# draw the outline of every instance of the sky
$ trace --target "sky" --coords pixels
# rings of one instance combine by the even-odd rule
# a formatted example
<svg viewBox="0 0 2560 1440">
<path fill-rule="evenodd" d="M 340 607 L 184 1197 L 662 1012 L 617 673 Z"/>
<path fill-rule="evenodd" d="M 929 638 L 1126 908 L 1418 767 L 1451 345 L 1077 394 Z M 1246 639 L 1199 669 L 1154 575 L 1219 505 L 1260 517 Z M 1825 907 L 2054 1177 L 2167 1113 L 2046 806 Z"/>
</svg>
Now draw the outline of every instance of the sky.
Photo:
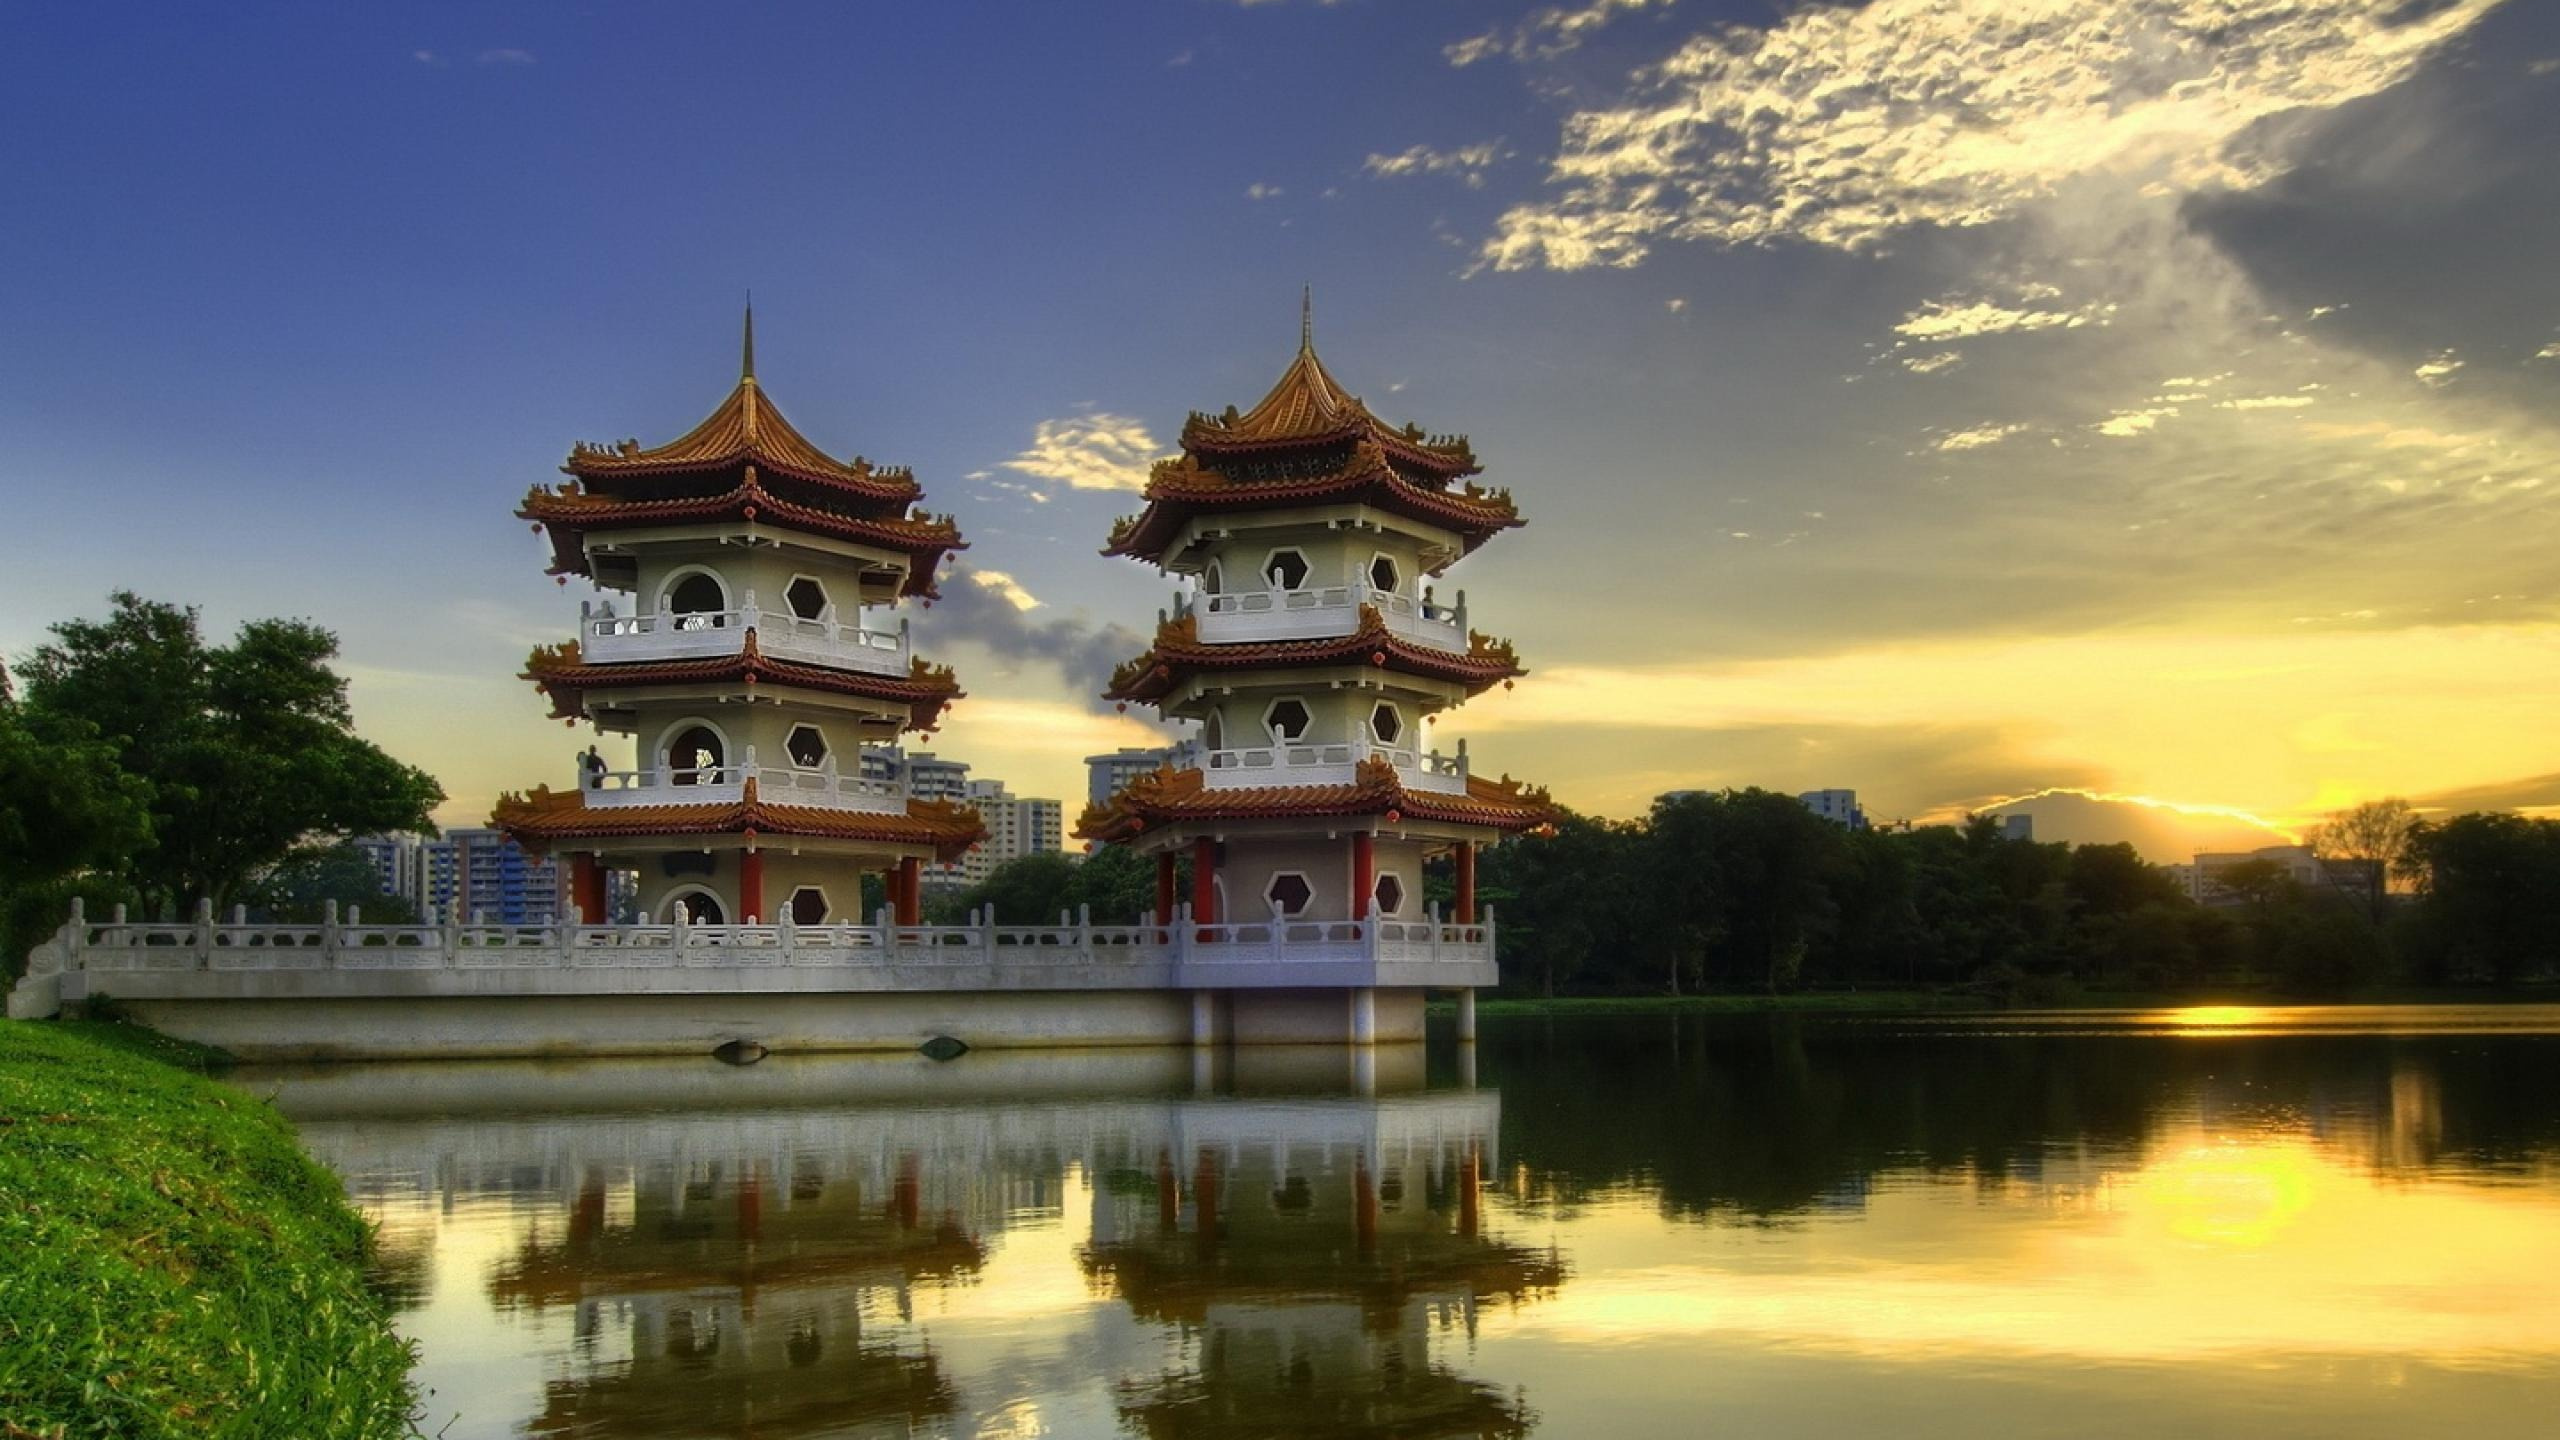
<svg viewBox="0 0 2560 1440">
<path fill-rule="evenodd" d="M 2560 7 L 2527 0 L 1877 0 L 1865 5 L 1597 0 L 1552 7 L 1451 0 L 1164 0 L 1124 5 L 15 6 L 0 11 L 0 419 L 0 655 L 16 657 L 120 587 L 199 606 L 216 634 L 256 615 L 302 615 L 337 631 L 363 732 L 443 780 L 446 823 L 477 823 L 498 791 L 566 781 L 579 745 L 516 674 L 529 647 L 568 635 L 584 582 L 563 591 L 514 506 L 581 440 L 672 439 L 727 393 L 750 290 L 766 391 L 823 448 L 909 467 L 972 543 L 918 636 L 969 690 L 931 745 L 1020 792 L 1081 801 L 1083 755 L 1161 733 L 1094 698 L 1173 592 L 1165 576 L 1095 552 L 1189 412 L 1253 404 L 1293 352 L 1304 285 L 1328 367 L 1389 421 L 1463 433 L 1530 520 L 1452 571 L 1479 627 L 1514 639 L 1531 675 L 1442 721 L 1486 770 L 1539 780 L 1576 809 L 1629 817 L 1675 787 L 1854 788 L 1879 819 L 2025 808 L 2048 839 L 2132 839 L 2153 856 L 2283 838 L 2335 808 L 2394 794 L 2436 810 L 2560 805 L 2560 166 Z"/>
</svg>

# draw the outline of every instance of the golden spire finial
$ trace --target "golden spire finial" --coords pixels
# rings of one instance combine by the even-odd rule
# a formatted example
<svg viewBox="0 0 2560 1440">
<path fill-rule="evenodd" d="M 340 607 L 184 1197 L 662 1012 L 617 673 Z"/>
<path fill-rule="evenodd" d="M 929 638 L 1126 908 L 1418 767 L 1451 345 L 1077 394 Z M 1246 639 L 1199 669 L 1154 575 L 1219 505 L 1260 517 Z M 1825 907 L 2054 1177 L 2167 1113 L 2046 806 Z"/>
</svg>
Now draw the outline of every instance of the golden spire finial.
<svg viewBox="0 0 2560 1440">
<path fill-rule="evenodd" d="M 741 380 L 751 380 L 755 379 L 754 336 L 751 290 L 747 294 L 743 331 Z"/>
<path fill-rule="evenodd" d="M 1312 285 L 1308 284 L 1302 288 L 1302 306 L 1301 351 L 1305 353 L 1312 351 Z"/>
</svg>

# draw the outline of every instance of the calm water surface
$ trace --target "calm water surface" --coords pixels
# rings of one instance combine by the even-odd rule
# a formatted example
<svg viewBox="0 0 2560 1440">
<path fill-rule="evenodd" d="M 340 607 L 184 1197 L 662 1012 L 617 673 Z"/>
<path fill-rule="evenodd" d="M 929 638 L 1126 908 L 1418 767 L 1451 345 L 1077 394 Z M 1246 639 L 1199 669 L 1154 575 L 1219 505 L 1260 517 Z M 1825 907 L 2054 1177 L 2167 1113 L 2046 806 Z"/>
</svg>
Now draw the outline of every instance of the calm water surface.
<svg viewBox="0 0 2560 1440">
<path fill-rule="evenodd" d="M 2482 1010 L 2248 1010 L 1947 1019 L 1588 1017 L 1489 1021 L 1471 1067 L 1445 1039 L 1423 1052 L 1288 1051 L 1197 1062 L 1186 1052 L 772 1060 L 748 1070 L 687 1062 L 400 1066 L 254 1072 L 375 1219 L 430 1396 L 426 1432 L 451 1436 L 868 1436 L 2540 1436 L 2560 1435 L 2560 1007 Z"/>
</svg>

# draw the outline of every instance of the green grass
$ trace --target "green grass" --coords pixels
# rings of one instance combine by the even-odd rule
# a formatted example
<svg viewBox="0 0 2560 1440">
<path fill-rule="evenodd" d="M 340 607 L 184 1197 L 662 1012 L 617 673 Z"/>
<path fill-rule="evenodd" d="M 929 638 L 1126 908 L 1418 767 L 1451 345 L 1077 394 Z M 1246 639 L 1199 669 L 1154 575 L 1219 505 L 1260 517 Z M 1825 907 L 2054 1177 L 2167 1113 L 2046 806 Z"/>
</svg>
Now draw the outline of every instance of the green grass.
<svg viewBox="0 0 2560 1440">
<path fill-rule="evenodd" d="M 390 1331 L 386 1307 L 363 1279 L 371 1236 L 334 1177 L 301 1151 L 287 1122 L 264 1103 L 204 1078 L 225 1057 L 133 1026 L 74 1022 L 0 1022 L 0 1437 L 236 1437 L 241 1440 L 412 1435 L 411 1348 Z"/>
</svg>

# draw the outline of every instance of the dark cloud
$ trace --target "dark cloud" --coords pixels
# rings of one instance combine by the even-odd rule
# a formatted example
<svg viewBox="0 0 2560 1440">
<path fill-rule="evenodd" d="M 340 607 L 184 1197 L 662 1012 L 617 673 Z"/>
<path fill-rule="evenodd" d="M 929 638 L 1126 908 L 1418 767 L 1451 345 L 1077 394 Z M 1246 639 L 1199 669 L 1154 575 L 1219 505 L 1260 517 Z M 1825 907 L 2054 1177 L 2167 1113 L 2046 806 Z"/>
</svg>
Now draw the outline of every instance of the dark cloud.
<svg viewBox="0 0 2560 1440">
<path fill-rule="evenodd" d="M 954 569 L 941 583 L 941 598 L 914 619 L 919 643 L 929 654 L 934 646 L 958 642 L 974 643 L 1002 661 L 1051 667 L 1074 690 L 1087 697 L 1097 712 L 1111 708 L 1098 695 L 1114 667 L 1144 651 L 1147 639 L 1123 624 L 1095 624 L 1075 616 L 1042 619 L 1047 607 L 1024 610 L 1007 596 L 1017 590 L 1007 578 L 993 580 L 963 566 Z"/>
<path fill-rule="evenodd" d="M 1992 808 L 1990 813 L 2032 816 L 2037 841 L 2079 844 L 2130 843 L 2145 859 L 2157 864 L 2186 862 L 2199 850 L 2247 850 L 2288 843 L 2288 836 L 2241 819 L 2213 814 L 2199 814 L 2120 798 L 2063 791 L 2031 796 Z"/>
<path fill-rule="evenodd" d="M 2449 348 L 2470 362 L 2460 380 L 2467 386 L 2538 385 L 2546 396 L 2556 376 L 2520 364 L 2553 339 L 2560 317 L 2560 175 L 2549 159 L 2560 150 L 2560 76 L 2534 73 L 2521 57 L 2560 51 L 2560 7 L 2510 4 L 2399 87 L 2347 105 L 2314 122 L 2270 122 L 2291 129 L 2292 169 L 2256 190 L 2200 194 L 2187 206 L 2190 221 L 2240 263 L 2270 299 L 2298 316 L 2319 307 L 2343 306 L 2315 322 L 2323 338 L 2342 339 L 2405 368 Z"/>
<path fill-rule="evenodd" d="M 2413 803 L 2424 810 L 2453 814 L 2560 806 L 2560 771 L 2541 775 L 2455 789 L 2418 797 Z"/>
</svg>

